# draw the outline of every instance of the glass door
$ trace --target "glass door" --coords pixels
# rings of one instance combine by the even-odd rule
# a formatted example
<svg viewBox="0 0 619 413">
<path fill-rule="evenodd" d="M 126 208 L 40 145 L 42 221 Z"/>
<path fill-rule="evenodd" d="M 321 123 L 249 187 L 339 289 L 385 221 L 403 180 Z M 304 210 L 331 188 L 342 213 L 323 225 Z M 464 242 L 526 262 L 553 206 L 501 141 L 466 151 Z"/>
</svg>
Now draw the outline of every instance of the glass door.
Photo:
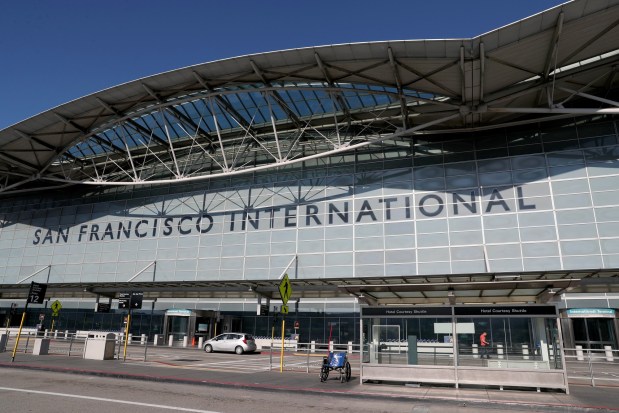
<svg viewBox="0 0 619 413">
<path fill-rule="evenodd" d="M 614 333 L 613 319 L 607 318 L 572 318 L 572 326 L 574 334 L 575 345 L 580 345 L 585 349 L 602 349 L 606 346 L 610 346 L 614 349 L 617 349 L 617 345 Z"/>
<path fill-rule="evenodd" d="M 175 340 L 182 340 L 184 336 L 188 335 L 188 331 L 189 317 L 181 316 L 168 316 L 168 336 L 173 335 Z"/>
</svg>

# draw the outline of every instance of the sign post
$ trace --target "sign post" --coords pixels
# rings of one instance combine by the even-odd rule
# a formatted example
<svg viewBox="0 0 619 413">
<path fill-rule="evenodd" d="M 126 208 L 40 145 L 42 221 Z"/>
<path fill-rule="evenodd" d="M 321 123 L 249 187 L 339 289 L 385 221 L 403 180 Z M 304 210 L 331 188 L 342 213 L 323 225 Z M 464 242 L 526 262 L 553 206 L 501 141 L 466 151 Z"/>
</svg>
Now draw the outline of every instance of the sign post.
<svg viewBox="0 0 619 413">
<path fill-rule="evenodd" d="M 52 311 L 52 321 L 50 330 L 53 332 L 55 320 L 56 317 L 58 317 L 60 309 L 62 309 L 62 306 L 60 301 L 56 300 L 52 303 L 51 307 Z"/>
<path fill-rule="evenodd" d="M 136 309 L 141 309 L 143 300 L 143 292 L 120 292 L 119 295 L 119 309 L 127 308 L 128 312 L 127 321 L 125 331 L 125 338 L 123 354 L 123 361 L 127 360 L 126 359 L 127 348 L 129 335 L 131 318 L 131 310 L 135 308 Z"/>
<path fill-rule="evenodd" d="M 17 336 L 14 347 L 11 361 L 14 362 L 15 356 L 18 346 L 29 303 L 43 304 L 47 287 L 47 284 L 43 284 L 39 283 L 31 282 L 30 290 L 29 291 L 26 304 L 23 312 Z"/>
<path fill-rule="evenodd" d="M 287 272 L 282 279 L 278 287 L 283 304 L 281 308 L 282 318 L 282 343 L 280 357 L 280 372 L 283 372 L 284 348 L 285 338 L 285 315 L 288 314 L 288 308 L 287 303 L 292 293 L 292 289 L 289 278 Z"/>
</svg>

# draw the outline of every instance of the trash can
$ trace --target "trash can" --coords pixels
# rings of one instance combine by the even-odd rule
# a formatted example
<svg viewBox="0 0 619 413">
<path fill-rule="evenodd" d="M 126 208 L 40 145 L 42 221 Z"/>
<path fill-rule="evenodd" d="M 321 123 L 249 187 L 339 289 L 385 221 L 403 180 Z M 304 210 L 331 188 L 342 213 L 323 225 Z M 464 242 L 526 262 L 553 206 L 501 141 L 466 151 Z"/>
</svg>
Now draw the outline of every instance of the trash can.
<svg viewBox="0 0 619 413">
<path fill-rule="evenodd" d="M 100 334 L 89 334 L 84 347 L 84 359 L 103 360 L 110 360 L 114 359 L 115 343 L 115 337 L 114 333 L 104 333 Z"/>
</svg>

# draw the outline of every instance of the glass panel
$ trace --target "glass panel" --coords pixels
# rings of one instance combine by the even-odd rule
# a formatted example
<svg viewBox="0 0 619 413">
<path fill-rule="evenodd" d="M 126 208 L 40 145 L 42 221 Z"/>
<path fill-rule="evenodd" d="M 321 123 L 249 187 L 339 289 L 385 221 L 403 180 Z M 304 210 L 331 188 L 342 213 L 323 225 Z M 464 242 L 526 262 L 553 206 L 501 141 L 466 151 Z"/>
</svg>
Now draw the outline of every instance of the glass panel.
<svg viewBox="0 0 619 413">
<path fill-rule="evenodd" d="M 554 321 L 550 319 L 524 318 L 506 318 L 482 318 L 458 319 L 458 365 L 476 366 L 497 368 L 561 369 L 561 362 L 557 357 L 561 354 L 558 350 L 558 337 Z"/>
<path fill-rule="evenodd" d="M 453 346 L 451 338 L 451 318 L 384 319 L 368 319 L 364 320 L 363 346 L 362 363 L 409 365 L 444 365 L 452 366 L 454 362 L 453 355 Z"/>
</svg>

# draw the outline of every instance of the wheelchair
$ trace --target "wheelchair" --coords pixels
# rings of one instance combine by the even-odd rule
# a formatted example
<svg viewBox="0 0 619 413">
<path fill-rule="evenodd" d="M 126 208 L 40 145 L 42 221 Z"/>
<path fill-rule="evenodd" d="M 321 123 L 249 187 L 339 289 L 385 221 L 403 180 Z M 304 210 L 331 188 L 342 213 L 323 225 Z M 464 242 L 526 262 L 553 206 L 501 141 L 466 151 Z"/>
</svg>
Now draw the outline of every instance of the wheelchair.
<svg viewBox="0 0 619 413">
<path fill-rule="evenodd" d="M 330 371 L 334 370 L 339 373 L 339 379 L 341 383 L 348 382 L 351 377 L 351 367 L 345 352 L 330 352 L 328 356 L 323 358 L 323 362 L 321 368 L 320 374 L 320 378 L 321 382 L 325 382 L 328 378 Z"/>
</svg>

